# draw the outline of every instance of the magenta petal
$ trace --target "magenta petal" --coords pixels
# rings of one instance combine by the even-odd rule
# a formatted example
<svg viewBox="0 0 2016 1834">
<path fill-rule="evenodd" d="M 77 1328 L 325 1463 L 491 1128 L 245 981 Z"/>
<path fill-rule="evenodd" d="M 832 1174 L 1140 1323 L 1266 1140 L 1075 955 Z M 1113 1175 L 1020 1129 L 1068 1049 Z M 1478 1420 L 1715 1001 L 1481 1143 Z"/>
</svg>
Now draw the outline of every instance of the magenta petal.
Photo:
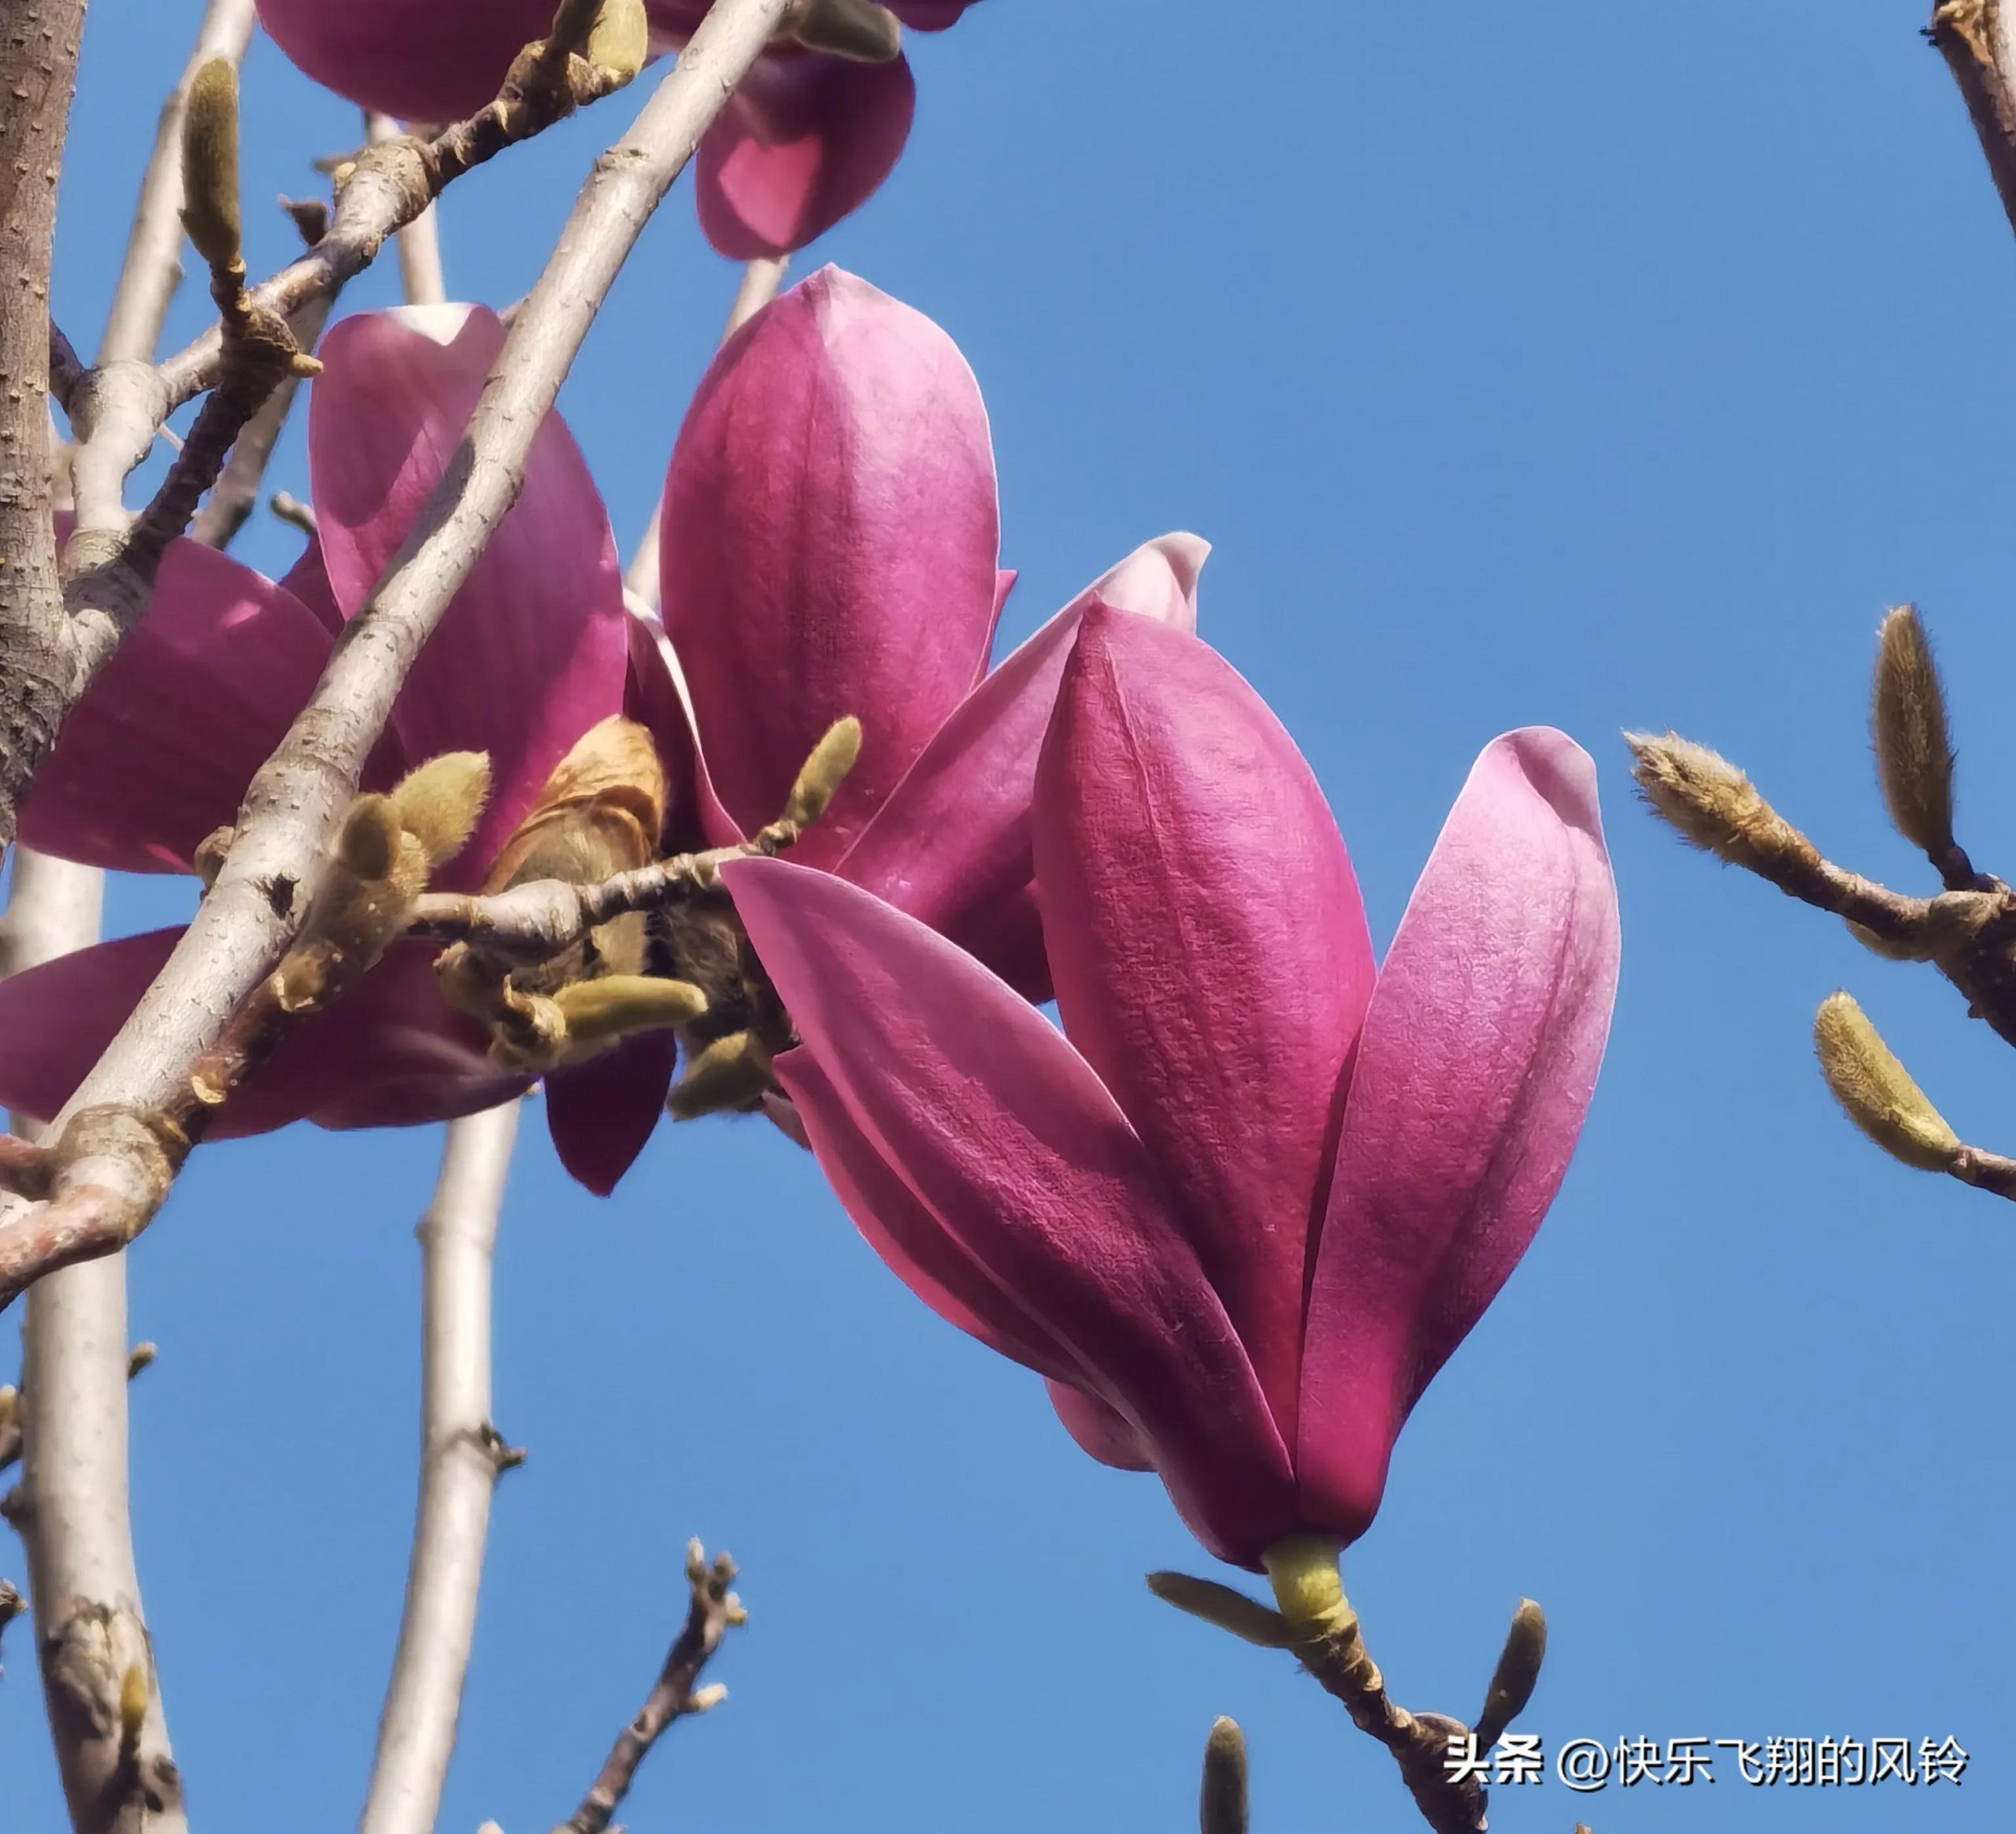
<svg viewBox="0 0 2016 1834">
<path fill-rule="evenodd" d="M 284 53 L 305 74 L 355 103 L 410 120 L 447 123 L 472 113 L 492 99 L 517 53 L 528 42 L 545 35 L 554 12 L 549 0 L 258 0 L 260 22 Z"/>
<path fill-rule="evenodd" d="M 312 613 L 332 637 L 341 633 L 346 620 L 331 587 L 319 538 L 310 539 L 294 565 L 279 583 Z"/>
<path fill-rule="evenodd" d="M 703 380 L 678 439 L 665 489 L 662 576 L 665 625 L 687 676 L 711 782 L 729 814 L 747 832 L 775 818 L 810 749 L 835 721 L 852 713 L 864 723 L 864 749 L 851 776 L 796 857 L 826 865 L 868 821 L 984 667 L 995 601 L 998 509 L 987 420 L 973 376 L 951 340 L 931 321 L 852 276 L 828 267 L 772 302 L 722 350 Z"/>
<path fill-rule="evenodd" d="M 815 1057 L 801 1049 L 780 1058 L 777 1070 L 791 1091 L 793 1108 L 806 1139 L 850 1218 L 880 1257 L 937 1316 L 1023 1366 L 1052 1375 L 1082 1375 L 1074 1358 L 944 1225 L 862 1131 Z"/>
<path fill-rule="evenodd" d="M 179 928 L 139 935 L 65 954 L 0 980 L 0 1104 L 16 1116 L 47 1121 L 69 1099 L 132 1012 L 183 932 Z"/>
<path fill-rule="evenodd" d="M 333 1130 L 423 1124 L 475 1113 L 525 1092 L 528 1079 L 500 1072 L 487 1058 L 486 1039 L 478 1028 L 448 1008 L 438 991 L 429 948 L 398 947 L 328 1010 L 302 1021 L 264 1066 L 228 1102 L 210 1137 L 220 1139 L 267 1132 L 302 1117 Z"/>
<path fill-rule="evenodd" d="M 1154 1469 L 1153 1460 L 1142 1449 L 1138 1434 L 1125 1418 L 1101 1400 L 1063 1382 L 1053 1380 L 1045 1382 L 1047 1394 L 1062 1424 L 1080 1448 L 1099 1462 L 1117 1469 L 1143 1472 Z"/>
<path fill-rule="evenodd" d="M 662 1114 L 676 1058 L 676 1040 L 669 1031 L 639 1034 L 573 1068 L 554 1072 L 545 1082 L 545 1098 L 550 1133 L 562 1165 L 576 1180 L 598 1196 L 608 1196 L 647 1144 Z"/>
<path fill-rule="evenodd" d="M 1040 1014 L 936 933 L 835 876 L 780 861 L 745 860 L 724 868 L 724 879 L 810 1054 L 857 1129 L 999 1286 L 1070 1351 L 1099 1396 L 1137 1423 L 1175 1502 L 1199 1537 L 1226 1558 L 1250 1562 L 1293 1522 L 1285 1451 L 1243 1350 L 1133 1132 L 1084 1061 Z M 787 1058 L 780 1066 L 788 1092 L 800 1099 Z"/>
<path fill-rule="evenodd" d="M 1028 817 L 1038 758 L 1069 653 L 1086 611 L 1099 602 L 1188 630 L 1195 629 L 1196 581 L 1209 546 L 1195 536 L 1176 533 L 1144 545 L 1093 584 L 986 676 L 938 730 L 881 810 L 834 869 L 962 945 L 1030 999 L 1048 999 L 1049 985 L 1037 908 L 1028 890 L 1034 870 Z"/>
<path fill-rule="evenodd" d="M 229 558 L 191 541 L 170 543 L 148 613 L 99 675 L 63 728 L 59 743 L 36 777 L 22 811 L 20 837 L 26 844 L 54 854 L 109 869 L 140 872 L 187 871 L 196 846 L 216 828 L 235 821 L 243 792 L 311 693 L 330 653 L 330 639 L 309 610 L 284 590 Z"/>
<path fill-rule="evenodd" d="M 1326 1151 L 1335 1133 L 1337 1087 L 1371 994 L 1374 965 L 1350 860 L 1318 787 L 1292 740 L 1250 687 L 1201 641 L 1152 621 L 1096 608 L 1085 614 L 1038 771 L 1034 848 L 1049 955 L 1066 1031 L 1115 1095 L 1178 1194 L 1191 1237 L 1258 1371 L 1284 1436 L 1294 1431 L 1303 1299 Z"/>
<path fill-rule="evenodd" d="M 1606 1036 L 1618 968 L 1618 917 L 1588 757 L 1559 732 L 1533 728 L 1496 739 L 1479 758 L 1417 886 L 1380 975 L 1363 1031 L 1310 1293 L 1297 1463 L 1307 1523 L 1348 1537 L 1361 1531 L 1377 1507 L 1392 1439 L 1419 1394 L 1498 1292 L 1529 1243 L 1562 1180 L 1589 1102 Z"/>
<path fill-rule="evenodd" d="M 467 748 L 490 754 L 492 797 L 469 847 L 438 880 L 444 889 L 464 889 L 479 880 L 555 765 L 588 726 L 622 708 L 628 655 L 628 620 L 608 519 L 581 454 L 557 415 L 543 425 L 534 443 L 527 482 L 410 674 L 391 721 L 411 759 Z M 472 309 L 446 344 L 419 327 L 443 328 L 459 308 L 357 315 L 332 328 L 320 349 L 327 368 L 312 388 L 309 431 L 310 469 L 328 577 L 338 605 L 353 617 L 392 560 L 454 451 L 505 335 L 494 314 Z"/>
<path fill-rule="evenodd" d="M 701 142 L 696 165 L 696 195 L 701 227 L 717 252 L 740 261 L 790 254 L 802 247 L 865 202 L 888 177 L 904 150 L 914 110 L 916 87 L 906 59 L 871 65 L 780 47 L 760 58 Z"/>
<path fill-rule="evenodd" d="M 919 31 L 934 31 L 947 29 L 957 23 L 965 9 L 979 0 L 884 0 L 906 26 Z"/>
<path fill-rule="evenodd" d="M 677 661 L 658 621 L 632 613 L 628 624 L 628 665 L 623 712 L 651 732 L 669 789 L 666 832 L 675 847 L 729 846 L 741 843 L 747 836 L 721 807 L 708 778 L 680 683 Z"/>
</svg>

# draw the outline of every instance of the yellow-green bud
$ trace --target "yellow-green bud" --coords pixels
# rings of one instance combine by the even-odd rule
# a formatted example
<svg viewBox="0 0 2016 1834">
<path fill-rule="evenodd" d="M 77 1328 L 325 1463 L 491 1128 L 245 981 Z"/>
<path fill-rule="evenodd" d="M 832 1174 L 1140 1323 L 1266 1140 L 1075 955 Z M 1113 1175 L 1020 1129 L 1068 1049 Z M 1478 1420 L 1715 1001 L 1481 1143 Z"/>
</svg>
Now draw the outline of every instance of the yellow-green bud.
<svg viewBox="0 0 2016 1834">
<path fill-rule="evenodd" d="M 231 62 L 218 57 L 203 64 L 192 80 L 187 100 L 183 131 L 183 157 L 185 198 L 182 218 L 191 240 L 213 269 L 228 269 L 239 259 L 241 244 L 239 180 L 237 73 Z"/>
<path fill-rule="evenodd" d="M 1960 1140 L 1883 1041 L 1853 998 L 1838 991 L 1822 1003 L 1815 1018 L 1815 1048 L 1828 1085 L 1846 1114 L 1864 1134 L 1893 1158 L 1918 1169 L 1947 1171 L 1962 1150 Z"/>
<path fill-rule="evenodd" d="M 813 824 L 825 812 L 858 758 L 862 737 L 861 724 L 857 717 L 850 715 L 836 722 L 821 738 L 807 758 L 792 787 L 782 818 L 802 828 Z"/>
</svg>

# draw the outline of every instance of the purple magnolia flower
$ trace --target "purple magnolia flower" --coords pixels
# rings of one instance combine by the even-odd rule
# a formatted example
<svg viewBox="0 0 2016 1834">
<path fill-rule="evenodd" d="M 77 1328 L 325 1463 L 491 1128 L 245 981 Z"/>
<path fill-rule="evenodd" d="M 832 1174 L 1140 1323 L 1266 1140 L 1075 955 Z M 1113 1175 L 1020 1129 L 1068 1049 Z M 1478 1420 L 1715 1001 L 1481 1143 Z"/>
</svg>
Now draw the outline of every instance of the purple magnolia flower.
<svg viewBox="0 0 2016 1834">
<path fill-rule="evenodd" d="M 996 567 L 999 512 L 987 417 L 969 369 L 942 329 L 862 282 L 828 269 L 776 299 L 717 356 L 681 432 L 666 483 L 664 632 L 624 609 L 606 513 L 577 450 L 557 417 L 541 432 L 526 490 L 415 669 L 366 781 L 375 788 L 438 752 L 482 749 L 493 757 L 494 795 L 477 835 L 437 881 L 450 890 L 478 887 L 561 756 L 597 721 L 623 712 L 651 731 L 668 784 L 665 850 L 732 843 L 774 817 L 813 743 L 843 714 L 859 717 L 867 735 L 858 765 L 799 856 L 867 886 L 976 949 L 1032 998 L 1048 997 L 1028 818 L 1038 750 L 1077 621 L 1097 602 L 1189 629 L 1204 543 L 1169 535 L 1136 550 L 988 674 L 991 638 L 1008 580 Z M 246 787 L 310 691 L 345 621 L 360 607 L 438 480 L 502 341 L 493 316 L 450 307 L 353 318 L 330 332 L 309 403 L 309 466 L 323 540 L 280 585 L 190 543 L 172 548 L 152 610 L 74 714 L 24 808 L 23 838 L 45 850 L 120 869 L 185 873 L 204 837 L 234 817 Z M 425 947 L 402 946 L 333 1010 L 309 1021 L 223 1111 L 217 1136 L 262 1132 L 304 1117 L 333 1128 L 419 1124 L 472 1111 L 528 1087 L 489 1060 L 484 1034 L 442 1001 Z M 165 959 L 179 931 L 106 943 L 0 984 L 0 1102 L 46 1114 L 69 1097 Z M 563 1162 L 590 1189 L 608 1191 L 632 1163 L 662 1113 L 676 1054 L 670 1032 L 646 1032 L 546 1079 L 549 1120 Z"/>
<path fill-rule="evenodd" d="M 172 544 L 150 612 L 75 711 L 23 807 L 20 838 L 39 850 L 117 870 L 186 873 L 203 838 L 235 819 L 244 790 L 312 691 L 337 637 L 389 563 L 454 450 L 504 335 L 488 312 L 439 308 L 354 316 L 328 333 L 308 413 L 309 465 L 321 545 L 281 584 L 188 541 Z M 491 797 L 468 848 L 435 876 L 441 889 L 474 890 L 574 741 L 632 698 L 629 628 L 610 527 L 582 456 L 557 415 L 536 438 L 526 486 L 412 672 L 366 776 L 366 787 L 387 787 L 411 766 L 447 750 L 480 750 L 492 761 Z M 473 1113 L 530 1087 L 491 1062 L 482 1031 L 448 1009 L 433 981 L 431 949 L 402 945 L 332 1010 L 306 1021 L 220 1115 L 218 1136 L 263 1132 L 305 1117 L 333 1128 L 408 1124 Z M 0 1102 L 21 1112 L 52 1114 L 73 1091 L 162 965 L 181 932 L 168 928 L 89 948 L 0 983 Z M 548 1080 L 548 1117 L 561 1157 L 585 1183 L 606 1190 L 655 1120 L 665 1087 L 638 1082 L 630 1046 Z M 627 1102 L 612 1097 L 613 1071 L 631 1069 Z"/>
<path fill-rule="evenodd" d="M 1032 811 L 1034 852 L 1062 1032 L 959 949 L 863 890 L 781 860 L 736 862 L 725 874 L 747 928 L 803 1041 L 775 1065 L 848 1213 L 891 1268 L 940 1315 L 1047 1378 L 1064 1422 L 1090 1453 L 1113 1465 L 1158 1471 L 1191 1528 L 1215 1554 L 1250 1568 L 1291 1536 L 1354 1540 L 1376 1513 L 1394 1439 L 1415 1401 L 1510 1274 L 1559 1185 L 1590 1098 L 1607 1032 L 1618 965 L 1618 918 L 1588 758 L 1559 732 L 1529 728 L 1486 747 L 1448 819 L 1383 966 L 1376 970 L 1351 863 L 1312 775 L 1287 735 L 1246 684 L 1194 636 L 1096 606 L 1084 614 L 1041 755 Z"/>
<path fill-rule="evenodd" d="M 720 253 L 739 261 L 800 249 L 865 202 L 893 169 L 908 138 L 916 94 L 908 62 L 860 63 L 780 41 L 765 53 L 700 144 L 695 168 L 702 228 Z M 258 0 L 261 22 L 289 58 L 312 78 L 355 102 L 411 121 L 443 122 L 467 117 L 492 98 L 517 52 L 548 31 L 554 9 L 550 0 Z M 648 0 L 654 48 L 667 51 L 681 46 L 705 14 L 708 0 Z M 949 28 L 975 0 L 889 0 L 889 9 L 906 26 L 925 31 Z"/>
</svg>

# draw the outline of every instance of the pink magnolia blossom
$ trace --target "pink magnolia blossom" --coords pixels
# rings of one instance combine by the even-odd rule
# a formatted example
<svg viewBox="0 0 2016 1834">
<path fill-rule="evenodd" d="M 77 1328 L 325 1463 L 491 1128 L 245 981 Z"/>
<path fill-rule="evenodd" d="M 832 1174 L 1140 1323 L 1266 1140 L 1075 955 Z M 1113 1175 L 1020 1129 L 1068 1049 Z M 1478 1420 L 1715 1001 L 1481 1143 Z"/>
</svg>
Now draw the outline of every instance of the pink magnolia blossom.
<svg viewBox="0 0 2016 1834">
<path fill-rule="evenodd" d="M 992 634 L 1010 579 L 997 572 L 999 508 L 988 421 L 972 372 L 949 335 L 926 317 L 854 276 L 828 267 L 776 299 L 724 347 L 699 386 L 670 461 L 663 502 L 661 582 L 665 629 L 680 665 L 699 737 L 699 758 L 668 762 L 698 776 L 696 845 L 732 845 L 775 817 L 810 747 L 836 719 L 853 713 L 864 722 L 863 750 L 838 796 L 792 857 L 868 887 L 977 954 L 1031 999 L 1047 999 L 1050 986 L 1034 902 L 1028 810 L 1039 750 L 1073 637 L 1088 606 L 1101 602 L 1188 631 L 1206 544 L 1178 533 L 1148 543 L 1104 574 L 989 673 Z"/>
<path fill-rule="evenodd" d="M 1105 1462 L 1158 1472 L 1192 1531 L 1218 1556 L 1250 1568 L 1291 1535 L 1354 1540 L 1376 1513 L 1394 1439 L 1414 1403 L 1509 1276 L 1558 1187 L 1589 1100 L 1606 1035 L 1618 963 L 1617 913 L 1588 757 L 1558 732 L 1529 728 L 1494 741 L 1477 761 L 1377 974 L 1351 866 L 1314 780 L 1291 741 L 1247 684 L 1193 636 L 1096 608 L 1084 616 L 1040 760 L 1033 814 L 1035 853 L 1062 1033 L 956 947 L 858 888 L 781 860 L 736 862 L 727 873 L 740 914 L 804 1041 L 776 1065 L 835 1189 L 876 1250 L 940 1315 L 1047 1378 L 1066 1426 Z"/>
<path fill-rule="evenodd" d="M 804 246 L 867 201 L 893 169 L 907 139 L 915 103 L 914 83 L 906 61 L 862 64 L 780 42 L 763 54 L 700 145 L 695 166 L 701 225 L 717 250 L 738 261 L 789 253 Z M 261 21 L 287 57 L 312 78 L 357 103 L 410 120 L 442 123 L 470 115 L 492 98 L 516 54 L 550 28 L 553 0 L 258 0 Z M 706 0 L 648 0 L 654 48 L 669 51 L 683 45 L 706 10 Z M 889 8 L 909 28 L 933 31 L 950 28 L 974 0 L 888 0 Z"/>
<path fill-rule="evenodd" d="M 492 314 L 444 308 L 353 317 L 329 332 L 309 406 L 308 459 L 322 543 L 283 585 L 188 541 L 171 546 L 150 610 L 72 714 L 22 810 L 21 839 L 39 850 L 113 869 L 184 873 L 205 835 L 235 819 L 244 790 L 312 691 L 339 632 L 387 567 L 455 447 L 504 335 Z M 446 750 L 481 750 L 492 760 L 492 793 L 472 842 L 435 879 L 442 889 L 474 890 L 561 758 L 592 724 L 624 710 L 631 669 L 628 628 L 610 529 L 582 457 L 557 415 L 538 434 L 526 486 L 413 670 L 366 776 L 366 787 L 385 787 L 412 765 Z M 217 1136 L 263 1132 L 304 1117 L 334 1128 L 409 1124 L 470 1113 L 527 1089 L 530 1080 L 492 1065 L 480 1029 L 450 1010 L 434 984 L 430 949 L 402 945 L 332 1010 L 306 1021 L 222 1110 Z M 181 932 L 168 928 L 86 949 L 0 983 L 0 1102 L 47 1116 L 67 1099 L 165 961 Z M 673 1062 L 669 1037 L 653 1034 L 547 1080 L 548 1117 L 561 1157 L 584 1183 L 606 1191 L 643 1143 L 662 1106 Z"/>
</svg>

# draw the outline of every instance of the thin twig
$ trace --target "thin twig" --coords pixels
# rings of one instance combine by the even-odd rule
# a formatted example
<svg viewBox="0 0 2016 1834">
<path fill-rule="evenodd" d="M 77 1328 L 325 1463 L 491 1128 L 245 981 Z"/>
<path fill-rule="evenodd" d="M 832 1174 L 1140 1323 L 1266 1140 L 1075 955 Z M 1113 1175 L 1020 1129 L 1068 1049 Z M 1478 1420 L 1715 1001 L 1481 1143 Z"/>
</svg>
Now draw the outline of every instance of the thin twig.
<svg viewBox="0 0 2016 1834">
<path fill-rule="evenodd" d="M 721 339 L 724 344 L 776 296 L 788 266 L 789 255 L 757 258 L 747 264 Z M 643 535 L 625 572 L 626 590 L 648 608 L 657 609 L 660 598 L 660 560 L 662 498 L 653 507 Z"/>
<path fill-rule="evenodd" d="M 571 1817 L 552 1829 L 552 1834 L 603 1834 L 634 1783 L 638 1769 L 658 1741 L 678 1718 L 710 1710 L 726 1696 L 719 1686 L 696 1689 L 695 1684 L 728 1628 L 745 1621 L 745 1614 L 731 1586 L 737 1573 L 734 1563 L 724 1552 L 709 1563 L 699 1539 L 688 1543 L 686 1570 L 691 1595 L 687 1618 L 669 1651 L 658 1678 L 637 1714 L 619 1736 L 592 1785 Z"/>
<path fill-rule="evenodd" d="M 422 1459 L 418 1510 L 401 1627 L 360 1834 L 432 1834 L 455 1740 L 461 1698 L 474 1632 L 490 1510 L 497 1476 L 511 1458 L 491 1420 L 491 1266 L 494 1244 L 518 1116 L 516 1102 L 450 1124 L 435 1198 L 418 1231 L 423 1262 Z"/>
<path fill-rule="evenodd" d="M 160 975 L 57 1120 L 61 1124 L 91 1110 L 129 1117 L 126 1129 L 74 1158 L 57 1175 L 55 1199 L 22 1223 L 0 1229 L 0 1305 L 50 1269 L 113 1251 L 143 1229 L 164 1199 L 174 1169 L 143 1117 L 162 1111 L 186 1092 L 196 1065 L 277 961 L 295 930 L 329 839 L 355 795 L 359 776 L 406 674 L 498 521 L 522 489 L 531 444 L 610 287 L 643 225 L 776 27 L 788 0 L 717 0 L 628 132 L 598 161 L 550 260 L 510 332 L 462 440 L 398 556 L 337 647 L 306 707 L 248 790 L 233 843 L 213 887 Z"/>
</svg>

